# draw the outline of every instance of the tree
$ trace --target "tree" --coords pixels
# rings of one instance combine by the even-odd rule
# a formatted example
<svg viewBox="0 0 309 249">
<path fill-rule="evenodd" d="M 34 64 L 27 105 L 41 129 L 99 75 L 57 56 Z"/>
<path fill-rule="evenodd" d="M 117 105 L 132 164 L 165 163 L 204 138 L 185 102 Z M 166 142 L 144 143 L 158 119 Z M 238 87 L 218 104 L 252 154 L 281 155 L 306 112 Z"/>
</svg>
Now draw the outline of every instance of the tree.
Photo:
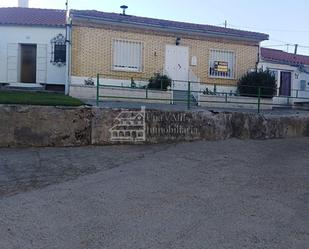
<svg viewBox="0 0 309 249">
<path fill-rule="evenodd" d="M 276 93 L 277 86 L 275 77 L 269 70 L 265 71 L 261 70 L 256 70 L 258 71 L 250 72 L 246 73 L 238 82 L 238 92 L 241 96 L 256 97 L 257 97 L 259 92 L 259 87 L 260 89 L 260 96 L 264 98 L 272 98 Z"/>
</svg>

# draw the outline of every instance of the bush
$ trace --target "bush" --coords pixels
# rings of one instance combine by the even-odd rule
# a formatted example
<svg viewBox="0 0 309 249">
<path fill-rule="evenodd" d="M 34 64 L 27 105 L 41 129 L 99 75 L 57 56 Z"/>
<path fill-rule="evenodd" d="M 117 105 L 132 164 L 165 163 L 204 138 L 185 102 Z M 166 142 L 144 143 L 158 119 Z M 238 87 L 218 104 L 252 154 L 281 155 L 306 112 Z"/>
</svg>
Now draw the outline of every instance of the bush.
<svg viewBox="0 0 309 249">
<path fill-rule="evenodd" d="M 242 77 L 238 82 L 238 93 L 242 96 L 256 97 L 258 96 L 258 92 L 259 86 L 261 89 L 261 97 L 266 98 L 272 98 L 276 93 L 277 86 L 275 76 L 272 75 L 270 71 L 265 71 L 259 70 L 261 71 L 249 72 Z"/>
<path fill-rule="evenodd" d="M 148 89 L 166 90 L 167 90 L 167 88 L 171 86 L 172 81 L 171 77 L 170 79 L 167 75 L 162 75 L 158 73 L 157 72 L 154 76 L 149 79 Z"/>
</svg>

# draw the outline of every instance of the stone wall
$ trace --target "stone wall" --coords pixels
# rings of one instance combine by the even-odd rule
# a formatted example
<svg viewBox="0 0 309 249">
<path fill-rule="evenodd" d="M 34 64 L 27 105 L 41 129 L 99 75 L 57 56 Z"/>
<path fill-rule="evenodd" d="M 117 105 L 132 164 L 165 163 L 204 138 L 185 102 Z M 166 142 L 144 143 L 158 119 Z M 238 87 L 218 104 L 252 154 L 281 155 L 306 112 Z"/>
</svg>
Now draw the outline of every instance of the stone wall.
<svg viewBox="0 0 309 249">
<path fill-rule="evenodd" d="M 265 139 L 309 136 L 309 115 L 293 115 L 287 116 L 261 115 L 246 113 L 214 113 L 205 111 L 199 112 L 179 112 L 150 110 L 146 110 L 144 116 L 145 124 L 144 128 L 145 136 L 144 140 L 137 137 L 127 141 L 118 141 L 112 140 L 112 128 L 116 126 L 120 121 L 119 117 L 129 117 L 128 112 L 118 109 L 90 108 L 86 107 L 76 108 L 43 107 L 35 106 L 0 106 L 0 147 L 37 146 L 70 146 L 95 145 L 103 145 L 127 143 L 162 143 L 186 141 L 207 140 L 219 140 L 231 138 L 250 139 Z M 135 110 L 135 114 L 142 110 Z"/>
<path fill-rule="evenodd" d="M 79 108 L 53 107 L 27 106 L 0 106 L 0 147 L 37 146 L 79 146 L 91 144 L 90 135 L 91 137 L 91 120 L 92 116 L 91 109 L 83 107 Z"/>
</svg>

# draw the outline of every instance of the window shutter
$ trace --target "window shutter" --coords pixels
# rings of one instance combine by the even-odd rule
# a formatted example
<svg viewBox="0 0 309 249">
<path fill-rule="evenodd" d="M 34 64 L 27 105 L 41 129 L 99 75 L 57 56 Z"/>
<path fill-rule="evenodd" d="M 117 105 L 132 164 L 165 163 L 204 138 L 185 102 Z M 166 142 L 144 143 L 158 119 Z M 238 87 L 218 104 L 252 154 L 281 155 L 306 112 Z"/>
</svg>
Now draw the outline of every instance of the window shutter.
<svg viewBox="0 0 309 249">
<path fill-rule="evenodd" d="M 113 68 L 114 70 L 135 71 L 139 72 L 142 71 L 142 43 L 140 42 L 131 41 L 119 40 L 114 40 L 113 43 Z"/>
</svg>

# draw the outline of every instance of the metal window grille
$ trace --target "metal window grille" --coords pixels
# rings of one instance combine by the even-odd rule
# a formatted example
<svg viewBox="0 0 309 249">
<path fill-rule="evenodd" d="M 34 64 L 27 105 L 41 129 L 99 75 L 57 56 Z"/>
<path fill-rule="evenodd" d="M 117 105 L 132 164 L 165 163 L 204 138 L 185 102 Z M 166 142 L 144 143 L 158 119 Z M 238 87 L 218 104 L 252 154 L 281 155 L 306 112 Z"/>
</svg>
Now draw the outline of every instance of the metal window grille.
<svg viewBox="0 0 309 249">
<path fill-rule="evenodd" d="M 226 78 L 235 78 L 235 54 L 233 51 L 219 50 L 211 50 L 210 52 L 209 69 L 209 73 L 211 77 Z"/>
<path fill-rule="evenodd" d="M 113 40 L 113 69 L 116 70 L 130 71 L 141 72 L 142 70 L 142 51 L 143 47 L 142 42 L 131 41 L 121 40 Z"/>
</svg>

